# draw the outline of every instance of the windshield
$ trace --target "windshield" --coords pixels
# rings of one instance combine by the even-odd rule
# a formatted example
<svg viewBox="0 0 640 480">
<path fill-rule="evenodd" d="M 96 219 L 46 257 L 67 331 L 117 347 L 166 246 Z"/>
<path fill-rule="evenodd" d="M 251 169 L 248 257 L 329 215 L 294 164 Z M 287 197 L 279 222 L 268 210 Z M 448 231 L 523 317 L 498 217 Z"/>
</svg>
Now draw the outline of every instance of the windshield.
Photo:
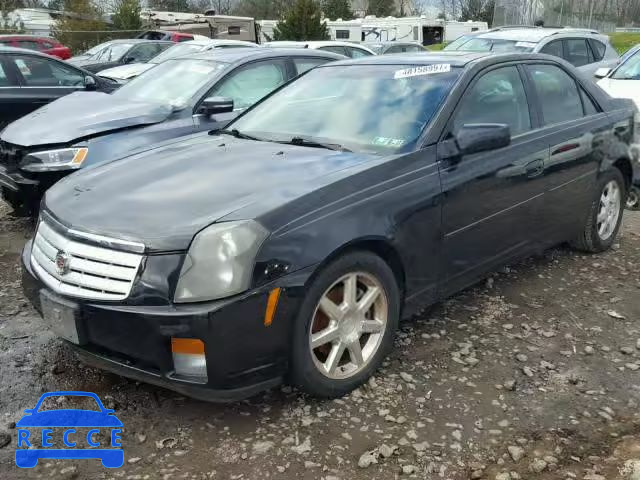
<svg viewBox="0 0 640 480">
<path fill-rule="evenodd" d="M 452 42 L 447 45 L 443 50 L 457 50 L 470 39 L 474 37 L 475 36 L 469 35 L 464 35 L 459 37 Z"/>
<path fill-rule="evenodd" d="M 374 153 L 391 153 L 409 150 L 438 109 L 462 70 L 447 64 L 417 65 L 358 65 L 316 68 L 259 104 L 227 128 L 263 140 L 295 143 L 294 138 L 342 146 L 346 149 Z"/>
<path fill-rule="evenodd" d="M 95 46 L 83 53 L 83 55 L 87 55 L 90 56 L 94 55 L 99 52 L 108 47 L 113 42 L 105 42 Z"/>
<path fill-rule="evenodd" d="M 152 58 L 149 63 L 157 64 L 169 59 L 201 51 L 206 47 L 201 44 L 181 43 L 172 46 L 158 55 Z"/>
<path fill-rule="evenodd" d="M 640 50 L 634 54 L 627 58 L 614 72 L 611 78 L 615 79 L 624 80 L 640 80 Z"/>
<path fill-rule="evenodd" d="M 138 76 L 111 94 L 116 97 L 157 103 L 168 104 L 177 109 L 183 108 L 194 95 L 212 79 L 217 73 L 226 68 L 229 64 L 207 60 L 191 59 L 173 59 L 162 63 Z"/>
<path fill-rule="evenodd" d="M 120 60 L 129 50 L 133 45 L 129 43 L 115 43 L 103 49 L 91 57 L 91 60 L 97 60 L 101 62 L 112 62 Z"/>
<path fill-rule="evenodd" d="M 457 49 L 457 50 L 480 52 L 532 52 L 536 44 L 532 42 L 485 38 L 472 38 Z"/>
</svg>

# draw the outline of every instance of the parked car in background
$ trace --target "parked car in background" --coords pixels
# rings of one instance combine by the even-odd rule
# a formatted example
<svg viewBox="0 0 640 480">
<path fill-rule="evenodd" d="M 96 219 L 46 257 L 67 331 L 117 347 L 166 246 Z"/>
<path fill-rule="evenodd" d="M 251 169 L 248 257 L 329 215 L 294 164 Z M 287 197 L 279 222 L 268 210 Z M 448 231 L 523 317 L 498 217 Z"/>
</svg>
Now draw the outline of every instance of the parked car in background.
<svg viewBox="0 0 640 480">
<path fill-rule="evenodd" d="M 369 42 L 362 44 L 371 50 L 377 55 L 399 53 L 408 53 L 423 52 L 427 50 L 418 42 L 388 41 L 386 42 Z"/>
<path fill-rule="evenodd" d="M 71 50 L 56 40 L 50 37 L 45 37 L 29 35 L 0 35 L 0 46 L 4 46 L 20 48 L 38 51 L 64 60 L 71 58 Z"/>
<path fill-rule="evenodd" d="M 103 70 L 98 74 L 101 76 L 119 83 L 125 83 L 143 72 L 168 59 L 201 51 L 218 49 L 239 48 L 259 48 L 259 45 L 250 42 L 231 40 L 208 40 L 193 40 L 173 45 L 162 52 L 145 63 L 133 63 Z"/>
<path fill-rule="evenodd" d="M 77 91 L 91 90 L 110 92 L 115 89 L 117 85 L 105 79 L 100 78 L 88 72 L 47 55 L 30 50 L 7 47 L 0 47 L 0 114 L 0 129 L 17 119 L 61 97 Z"/>
<path fill-rule="evenodd" d="M 148 30 L 136 36 L 136 38 L 142 39 L 153 40 L 164 40 L 174 42 L 183 42 L 190 41 L 198 39 L 203 40 L 208 38 L 202 35 L 194 34 L 187 32 L 172 31 L 160 30 Z"/>
<path fill-rule="evenodd" d="M 37 210 L 41 195 L 57 180 L 80 168 L 120 158 L 133 150 L 177 137 L 222 127 L 242 111 L 294 77 L 318 65 L 345 57 L 329 52 L 297 49 L 293 50 L 255 49 L 213 50 L 167 60 L 124 85 L 112 94 L 86 93 L 66 97 L 8 126 L 0 135 L 0 179 L 5 197 L 18 213 L 31 214 Z"/>
<path fill-rule="evenodd" d="M 110 42 L 108 46 L 102 49 L 90 57 L 79 60 L 71 60 L 73 64 L 81 67 L 92 72 L 97 73 L 108 68 L 112 68 L 117 66 L 134 63 L 144 63 L 156 56 L 166 49 L 174 45 L 174 43 L 169 41 L 159 41 L 139 39 L 128 39 L 124 40 L 117 40 Z"/>
<path fill-rule="evenodd" d="M 640 45 L 630 49 L 629 53 L 624 55 L 623 59 L 619 65 L 613 69 L 605 68 L 596 71 L 596 77 L 601 79 L 596 83 L 610 95 L 617 98 L 625 98 L 633 100 L 640 110 Z M 636 161 L 634 164 L 635 170 L 634 184 L 629 193 L 627 201 L 627 207 L 634 210 L 640 209 L 640 163 L 640 120 L 640 113 L 636 120 L 636 143 L 635 147 Z"/>
<path fill-rule="evenodd" d="M 84 60 L 97 54 L 97 53 L 111 45 L 115 40 L 110 40 L 96 45 L 82 53 L 77 55 L 75 55 L 68 59 L 67 62 L 73 64 Z"/>
<path fill-rule="evenodd" d="M 619 55 L 610 43 L 608 36 L 600 34 L 596 31 L 587 29 L 528 27 L 505 27 L 494 29 L 472 36 L 465 41 L 456 41 L 446 47 L 445 50 L 452 50 L 486 52 L 504 52 L 545 53 L 564 59 L 588 75 L 593 75 L 598 68 L 615 66 L 619 60 Z"/>
<path fill-rule="evenodd" d="M 560 58 L 525 54 L 450 53 L 389 55 L 334 63 L 315 68 L 253 107 L 216 135 L 193 135 L 66 178 L 47 192 L 34 240 L 26 244 L 22 258 L 24 292 L 37 309 L 55 299 L 57 316 L 44 310 L 45 320 L 91 364 L 206 400 L 229 400 L 245 397 L 288 380 L 307 393 L 322 397 L 340 397 L 366 382 L 392 349 L 399 320 L 483 278 L 492 270 L 568 240 L 585 252 L 603 252 L 616 241 L 631 173 L 627 154 L 636 107 L 628 100 L 613 99 Z"/>
<path fill-rule="evenodd" d="M 333 41 L 309 41 L 305 42 L 285 41 L 274 41 L 263 44 L 265 47 L 276 48 L 302 48 L 315 49 L 332 52 L 352 58 L 357 58 L 374 55 L 376 53 L 364 45 L 349 42 Z"/>
</svg>

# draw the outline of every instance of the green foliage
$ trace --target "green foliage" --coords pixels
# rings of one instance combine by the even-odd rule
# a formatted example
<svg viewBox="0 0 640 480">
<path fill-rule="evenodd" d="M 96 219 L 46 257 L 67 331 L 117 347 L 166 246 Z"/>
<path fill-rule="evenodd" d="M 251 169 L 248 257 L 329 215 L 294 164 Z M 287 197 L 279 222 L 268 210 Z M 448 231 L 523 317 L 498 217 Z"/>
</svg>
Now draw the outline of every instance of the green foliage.
<svg viewBox="0 0 640 480">
<path fill-rule="evenodd" d="M 257 20 L 270 19 L 282 19 L 290 3 L 288 0 L 240 0 L 232 10 L 231 13 L 233 15 L 251 17 Z"/>
<path fill-rule="evenodd" d="M 322 10 L 326 18 L 333 20 L 341 19 L 346 20 L 350 20 L 354 18 L 354 13 L 351 9 L 349 0 L 325 0 L 322 6 Z"/>
<path fill-rule="evenodd" d="M 395 4 L 394 0 L 369 0 L 366 15 L 374 15 L 378 17 L 382 17 L 391 16 L 395 15 Z"/>
<path fill-rule="evenodd" d="M 459 20 L 464 21 L 472 20 L 477 21 L 485 21 L 489 26 L 493 23 L 493 19 L 495 4 L 495 0 L 468 0 L 465 2 L 461 3 L 461 12 Z"/>
<path fill-rule="evenodd" d="M 274 29 L 274 40 L 281 40 L 304 41 L 307 40 L 325 40 L 330 39 L 326 23 L 322 19 L 322 15 L 319 4 L 314 0 L 296 0 L 291 9 L 288 11 L 283 20 L 278 23 Z"/>
<path fill-rule="evenodd" d="M 142 28 L 142 21 L 140 15 L 141 10 L 139 0 L 119 0 L 116 7 L 116 10 L 112 17 L 113 27 L 118 30 L 138 30 Z"/>
<path fill-rule="evenodd" d="M 148 3 L 150 8 L 154 10 L 164 11 L 181 12 L 189 12 L 191 9 L 188 0 L 149 0 Z"/>
<path fill-rule="evenodd" d="M 621 54 L 627 51 L 627 50 L 635 45 L 640 44 L 640 33 L 610 33 L 609 36 L 613 47 Z"/>
<path fill-rule="evenodd" d="M 101 14 L 95 6 L 90 0 L 64 0 L 63 5 L 63 10 L 70 15 L 61 16 L 57 19 L 53 31 L 53 35 L 61 42 L 69 47 L 75 52 L 83 51 L 96 44 L 97 35 L 90 33 L 97 31 L 103 31 L 107 29 L 107 25 L 102 19 Z"/>
</svg>

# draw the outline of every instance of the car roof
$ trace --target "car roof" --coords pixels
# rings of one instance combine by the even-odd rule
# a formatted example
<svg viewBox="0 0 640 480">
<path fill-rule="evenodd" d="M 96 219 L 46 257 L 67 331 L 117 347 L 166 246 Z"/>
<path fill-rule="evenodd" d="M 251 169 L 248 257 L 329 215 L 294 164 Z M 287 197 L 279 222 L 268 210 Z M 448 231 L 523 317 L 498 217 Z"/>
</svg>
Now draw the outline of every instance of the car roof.
<svg viewBox="0 0 640 480">
<path fill-rule="evenodd" d="M 176 42 L 174 42 L 166 40 L 157 40 L 141 39 L 134 38 L 130 39 L 121 39 L 105 42 L 103 43 L 118 44 L 124 44 L 129 43 L 133 44 L 142 43 L 161 43 L 172 44 Z"/>
<path fill-rule="evenodd" d="M 423 46 L 417 41 L 369 41 L 362 44 L 361 43 L 362 46 L 379 45 L 387 46 L 400 45 L 414 45 Z"/>
<path fill-rule="evenodd" d="M 425 52 L 423 53 L 403 53 L 363 57 L 356 59 L 351 59 L 343 60 L 330 64 L 334 66 L 358 64 L 377 65 L 426 65 L 434 63 L 447 63 L 456 67 L 464 67 L 469 63 L 487 57 L 501 57 L 490 52 L 443 51 L 435 53 Z"/>
<path fill-rule="evenodd" d="M 4 39 L 9 38 L 16 38 L 35 39 L 52 40 L 56 41 L 53 37 L 44 35 L 21 34 L 20 34 L 0 34 L 0 38 Z"/>
<path fill-rule="evenodd" d="M 480 33 L 475 37 L 483 38 L 509 40 L 524 41 L 535 43 L 539 42 L 547 37 L 563 35 L 580 36 L 601 36 L 596 30 L 573 28 L 545 28 L 541 27 L 535 28 L 525 28 L 509 27 L 507 28 L 499 28 Z"/>
<path fill-rule="evenodd" d="M 57 58 L 50 55 L 34 50 L 16 47 L 12 47 L 8 46 L 0 45 L 0 53 L 28 54 L 35 56 L 50 58 Z"/>
<path fill-rule="evenodd" d="M 314 57 L 314 56 L 326 58 L 329 57 L 338 60 L 345 58 L 343 55 L 336 54 L 332 52 L 318 51 L 312 49 L 288 48 L 250 48 L 242 48 L 211 50 L 202 51 L 179 57 L 176 59 L 183 59 L 187 58 L 196 59 L 210 60 L 214 59 L 226 63 L 231 63 L 248 60 L 254 60 L 262 58 L 287 57 L 292 56 Z"/>
</svg>

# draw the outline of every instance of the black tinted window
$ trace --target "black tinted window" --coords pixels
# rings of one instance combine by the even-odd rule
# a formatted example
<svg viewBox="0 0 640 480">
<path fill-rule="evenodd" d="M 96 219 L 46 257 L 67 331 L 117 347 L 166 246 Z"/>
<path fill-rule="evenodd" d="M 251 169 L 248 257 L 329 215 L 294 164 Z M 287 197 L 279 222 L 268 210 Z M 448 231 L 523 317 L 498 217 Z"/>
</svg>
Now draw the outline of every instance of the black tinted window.
<svg viewBox="0 0 640 480">
<path fill-rule="evenodd" d="M 582 98 L 584 109 L 585 116 L 586 115 L 593 115 L 598 113 L 598 109 L 597 108 L 591 99 L 581 87 L 580 89 L 580 94 Z"/>
<path fill-rule="evenodd" d="M 540 52 L 551 55 L 561 58 L 563 57 L 563 52 L 562 41 L 557 40 L 551 42 L 547 44 L 542 48 Z"/>
<path fill-rule="evenodd" d="M 22 75 L 26 86 L 41 87 L 47 87 L 68 86 L 79 87 L 84 85 L 84 75 L 79 71 L 62 63 L 47 58 L 15 55 L 12 58 L 16 66 Z"/>
<path fill-rule="evenodd" d="M 586 65 L 593 62 L 593 58 L 585 39 L 569 39 L 565 40 L 566 56 L 566 60 L 576 67 Z"/>
<path fill-rule="evenodd" d="M 14 82 L 10 81 L 6 74 L 4 67 L 4 66 L 1 61 L 0 64 L 0 87 L 6 87 L 15 85 Z"/>
<path fill-rule="evenodd" d="M 595 61 L 600 61 L 604 57 L 606 50 L 606 45 L 599 41 L 594 39 L 588 39 L 588 41 L 595 56 Z"/>
<path fill-rule="evenodd" d="M 545 124 L 550 124 L 559 123 L 572 120 L 583 116 L 582 104 L 576 83 L 565 71 L 558 67 L 553 65 L 530 65 L 526 67 L 529 71 L 540 102 Z"/>
<path fill-rule="evenodd" d="M 513 136 L 531 129 L 528 104 L 523 84 L 518 71 L 516 67 L 506 67 L 494 70 L 485 74 L 465 93 L 461 107 L 456 114 L 454 121 L 454 132 L 465 124 L 482 123 L 497 123 L 509 125 Z"/>
</svg>

